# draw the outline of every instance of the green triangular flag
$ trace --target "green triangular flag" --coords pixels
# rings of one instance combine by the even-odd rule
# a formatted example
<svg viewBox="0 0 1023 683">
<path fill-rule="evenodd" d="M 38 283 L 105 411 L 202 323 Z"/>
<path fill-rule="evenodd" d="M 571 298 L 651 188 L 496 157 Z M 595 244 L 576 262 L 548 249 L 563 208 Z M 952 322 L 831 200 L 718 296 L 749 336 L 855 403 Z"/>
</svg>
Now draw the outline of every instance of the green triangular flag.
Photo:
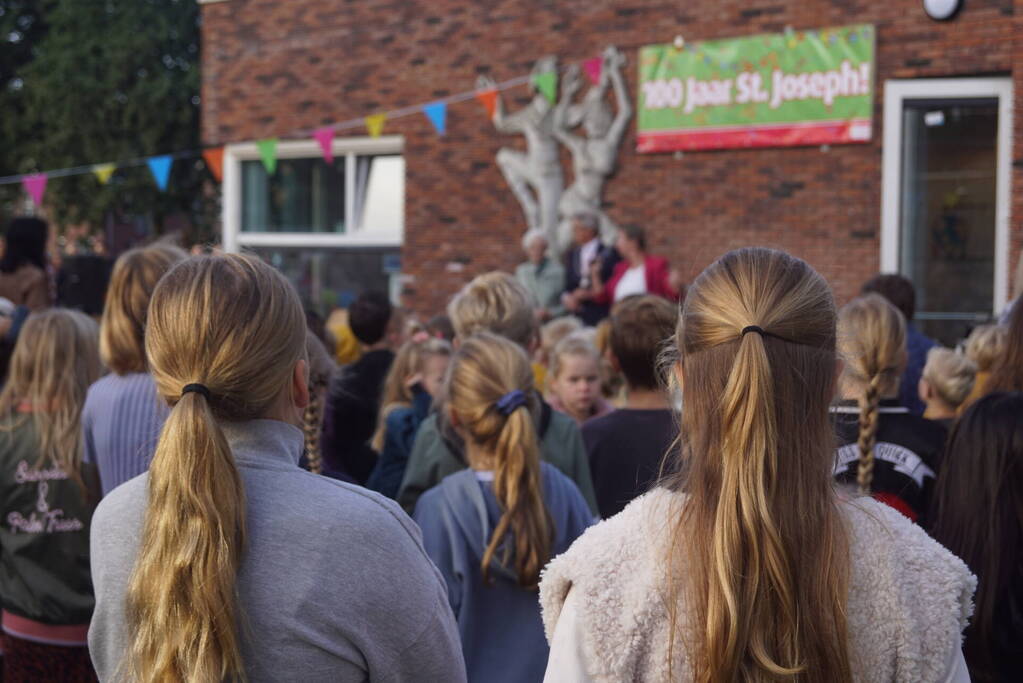
<svg viewBox="0 0 1023 683">
<path fill-rule="evenodd" d="M 256 142 L 264 167 L 269 174 L 275 173 L 277 159 L 276 154 L 277 138 L 260 140 Z"/>
<path fill-rule="evenodd" d="M 537 74 L 533 74 L 531 81 L 534 87 L 540 92 L 545 95 L 552 104 L 556 102 L 557 78 L 557 73 L 554 71 L 546 71 Z"/>
</svg>

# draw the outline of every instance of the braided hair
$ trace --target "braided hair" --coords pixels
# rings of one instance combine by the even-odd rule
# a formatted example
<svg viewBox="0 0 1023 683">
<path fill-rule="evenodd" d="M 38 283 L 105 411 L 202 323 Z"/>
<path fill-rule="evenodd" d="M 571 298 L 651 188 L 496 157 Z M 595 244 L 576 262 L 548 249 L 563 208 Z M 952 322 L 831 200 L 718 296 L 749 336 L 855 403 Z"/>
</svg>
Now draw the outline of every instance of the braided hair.
<svg viewBox="0 0 1023 683">
<path fill-rule="evenodd" d="M 906 326 L 902 313 L 879 294 L 869 294 L 854 300 L 841 309 L 838 320 L 839 343 L 845 362 L 843 378 L 847 384 L 856 388 L 859 408 L 859 431 L 857 443 L 859 454 L 857 481 L 860 493 L 870 494 L 874 465 L 874 451 L 879 419 L 879 404 L 882 397 L 895 393 L 906 362 Z"/>
</svg>

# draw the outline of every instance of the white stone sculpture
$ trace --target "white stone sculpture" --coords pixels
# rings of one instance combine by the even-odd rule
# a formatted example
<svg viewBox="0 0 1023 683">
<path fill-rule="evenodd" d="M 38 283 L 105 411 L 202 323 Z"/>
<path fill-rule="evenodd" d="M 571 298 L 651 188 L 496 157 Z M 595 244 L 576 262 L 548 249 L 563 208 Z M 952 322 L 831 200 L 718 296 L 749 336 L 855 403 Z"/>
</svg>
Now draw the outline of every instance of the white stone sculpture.
<svg viewBox="0 0 1023 683">
<path fill-rule="evenodd" d="M 542 230 L 548 237 L 548 242 L 553 244 L 558 222 L 558 205 L 564 185 L 558 145 L 553 134 L 553 107 L 547 97 L 533 86 L 534 95 L 530 104 L 516 112 L 507 114 L 499 93 L 496 99 L 493 122 L 499 132 L 507 134 L 523 134 L 528 148 L 525 152 L 501 147 L 496 157 L 498 165 L 524 212 L 528 228 Z M 558 71 L 556 57 L 549 56 L 541 59 L 534 65 L 533 74 Z M 488 77 L 480 77 L 476 86 L 481 90 L 496 89 L 496 84 Z"/>
<path fill-rule="evenodd" d="M 573 216 L 583 213 L 591 213 L 599 219 L 602 240 L 607 244 L 613 244 L 616 226 L 601 208 L 603 187 L 606 179 L 614 170 L 619 146 L 632 113 L 632 109 L 621 71 L 626 59 L 614 46 L 608 46 L 602 56 L 602 67 L 598 84 L 590 89 L 580 104 L 573 104 L 572 100 L 581 86 L 582 77 L 578 66 L 574 65 L 567 70 L 562 87 L 562 93 L 553 116 L 553 135 L 571 151 L 574 171 L 573 183 L 562 195 L 558 203 L 559 221 L 555 243 L 560 253 L 571 247 Z M 613 89 L 618 111 L 613 117 L 606 96 L 609 83 Z M 586 136 L 582 137 L 570 131 L 582 123 Z"/>
</svg>

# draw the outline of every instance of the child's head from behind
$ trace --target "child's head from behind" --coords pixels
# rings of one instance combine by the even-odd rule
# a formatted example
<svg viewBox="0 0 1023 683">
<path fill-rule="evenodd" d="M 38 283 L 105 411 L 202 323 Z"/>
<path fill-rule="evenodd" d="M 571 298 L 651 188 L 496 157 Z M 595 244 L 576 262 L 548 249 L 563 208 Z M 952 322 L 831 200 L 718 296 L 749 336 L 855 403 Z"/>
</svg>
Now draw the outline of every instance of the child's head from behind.
<svg viewBox="0 0 1023 683">
<path fill-rule="evenodd" d="M 837 331 L 839 348 L 844 361 L 842 377 L 847 387 L 855 389 L 857 394 L 869 394 L 875 400 L 896 394 L 907 360 L 905 319 L 896 307 L 880 294 L 870 293 L 857 298 L 845 305 L 839 312 Z"/>
<path fill-rule="evenodd" d="M 548 386 L 550 394 L 560 402 L 562 409 L 578 419 L 584 419 L 590 415 L 595 405 L 601 398 L 600 354 L 590 338 L 585 332 L 580 331 L 565 337 L 554 348 L 549 361 L 549 375 Z"/>
<path fill-rule="evenodd" d="M 947 348 L 935 347 L 929 350 L 920 381 L 919 392 L 921 399 L 927 403 L 929 411 L 943 413 L 934 417 L 952 417 L 957 409 L 964 401 L 972 390 L 977 370 L 976 364 L 967 357 Z"/>
<path fill-rule="evenodd" d="M 411 403 L 413 397 L 412 390 L 417 382 L 430 396 L 438 396 L 442 388 L 444 378 L 452 352 L 451 345 L 444 340 L 431 338 L 423 340 L 407 342 L 399 349 L 385 383 L 383 406 L 393 403 Z"/>
<path fill-rule="evenodd" d="M 515 566 L 520 587 L 536 588 L 540 571 L 550 557 L 552 526 L 541 495 L 539 447 L 531 410 L 534 398 L 532 369 L 523 349 L 504 338 L 484 332 L 464 339 L 452 359 L 445 386 L 446 410 L 452 423 L 466 442 L 469 461 L 473 469 L 494 471 L 493 491 L 503 511 L 481 561 L 484 578 L 488 579 L 492 561 L 499 559 L 506 566 Z M 503 550 L 498 559 L 498 551 L 503 543 Z M 510 533 L 509 543 L 503 542 Z"/>
<path fill-rule="evenodd" d="M 20 333 L 11 360 L 8 379 L 0 398 L 0 405 L 5 413 L 16 409 L 23 403 L 30 406 L 39 436 L 41 456 L 61 466 L 69 476 L 77 480 L 81 446 L 80 416 L 88 388 L 101 374 L 96 323 L 83 313 L 66 309 L 50 309 L 29 315 Z"/>
<path fill-rule="evenodd" d="M 966 356 L 975 363 L 979 372 L 989 372 L 996 362 L 1005 352 L 1007 341 L 1007 327 L 1000 325 L 981 325 L 972 330 L 966 342 L 965 349 Z"/>
<path fill-rule="evenodd" d="M 355 338 L 364 346 L 372 346 L 385 340 L 392 330 L 400 335 L 400 327 L 395 325 L 395 311 L 390 301 L 384 293 L 373 291 L 369 291 L 361 294 L 353 301 L 348 310 L 348 324 Z"/>
<path fill-rule="evenodd" d="M 503 337 L 529 351 L 535 342 L 536 328 L 533 297 L 525 287 L 511 275 L 499 272 L 491 272 L 477 277 L 470 282 L 453 298 L 448 307 L 448 311 L 457 339 L 462 340 L 480 332 L 489 332 Z"/>
<path fill-rule="evenodd" d="M 617 306 L 611 319 L 610 350 L 615 362 L 620 369 L 630 389 L 655 390 L 664 386 L 664 379 L 659 368 L 660 355 L 666 344 L 671 342 L 677 323 L 678 315 L 676 306 L 661 297 L 643 296 L 627 299 Z"/>
<path fill-rule="evenodd" d="M 120 256 L 115 263 L 106 295 L 100 334 L 100 352 L 105 364 L 117 374 L 144 372 L 146 368 L 144 341 L 146 314 L 152 293 L 161 277 L 174 265 L 188 256 L 179 248 L 168 245 L 155 245 L 150 247 L 129 250 Z"/>
</svg>

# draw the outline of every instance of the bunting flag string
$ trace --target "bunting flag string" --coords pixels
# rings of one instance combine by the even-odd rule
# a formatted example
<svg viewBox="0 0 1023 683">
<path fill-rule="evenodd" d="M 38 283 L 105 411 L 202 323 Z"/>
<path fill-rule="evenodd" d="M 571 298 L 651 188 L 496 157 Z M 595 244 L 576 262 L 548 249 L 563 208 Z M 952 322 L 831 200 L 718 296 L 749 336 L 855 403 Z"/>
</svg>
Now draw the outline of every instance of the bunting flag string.
<svg viewBox="0 0 1023 683">
<path fill-rule="evenodd" d="M 277 157 L 276 149 L 278 140 L 274 138 L 257 141 L 256 144 L 263 164 L 268 174 L 273 175 L 276 169 Z"/>
<path fill-rule="evenodd" d="M 161 155 L 151 157 L 146 161 L 157 185 L 161 191 L 165 190 L 168 184 L 169 174 L 173 159 L 172 155 Z"/>
<path fill-rule="evenodd" d="M 28 175 L 23 177 L 22 182 L 25 189 L 31 197 L 38 208 L 42 203 L 42 199 L 44 195 L 48 179 L 46 174 L 39 173 Z"/>
<path fill-rule="evenodd" d="M 447 105 L 442 101 L 438 101 L 427 105 L 423 107 L 423 112 L 427 117 L 439 135 L 444 136 L 446 129 L 446 111 Z"/>
<path fill-rule="evenodd" d="M 370 136 L 375 138 L 381 136 L 386 121 L 418 113 L 425 115 L 440 136 L 446 135 L 447 113 L 448 105 L 473 99 L 481 103 L 491 119 L 495 114 L 499 92 L 529 83 L 552 103 L 556 101 L 558 82 L 558 71 L 552 70 L 535 74 L 515 77 L 486 88 L 467 91 L 431 102 L 373 114 L 360 118 L 347 120 L 310 130 L 293 131 L 288 138 L 307 138 L 311 136 L 319 142 L 325 161 L 333 163 L 332 142 L 337 131 L 364 126 Z M 89 173 L 93 173 L 101 184 L 106 185 L 116 170 L 128 167 L 146 165 L 160 190 L 166 190 L 172 165 L 175 159 L 202 157 L 215 180 L 222 182 L 224 147 L 221 146 L 105 163 L 98 163 L 28 174 L 19 174 L 0 177 L 0 185 L 20 183 L 36 204 L 41 204 L 49 179 Z M 268 173 L 274 173 L 276 169 L 278 138 L 271 138 L 255 141 L 261 160 Z M 598 57 L 584 61 L 582 65 L 588 76 L 594 83 L 599 81 L 602 63 Z"/>
<path fill-rule="evenodd" d="M 557 78 L 557 73 L 552 70 L 538 73 L 533 75 L 531 81 L 535 88 L 545 96 L 552 105 L 556 102 Z"/>
<path fill-rule="evenodd" d="M 101 184 L 106 185 L 114 171 L 116 170 L 116 165 L 112 163 L 96 164 L 92 170 Z"/>
<path fill-rule="evenodd" d="M 365 117 L 365 126 L 370 136 L 374 138 L 379 137 L 382 133 L 384 123 L 387 117 L 386 113 L 380 113 L 371 115 Z"/>
<path fill-rule="evenodd" d="M 202 156 L 209 170 L 217 182 L 222 182 L 222 172 L 224 148 L 221 147 L 207 149 L 202 152 Z"/>
<path fill-rule="evenodd" d="M 486 110 L 489 118 L 493 119 L 496 109 L 496 104 L 498 95 L 498 91 L 493 89 L 490 89 L 479 92 L 476 96 Z"/>
<path fill-rule="evenodd" d="M 333 155 L 332 144 L 335 133 L 334 129 L 328 126 L 320 128 L 313 132 L 313 136 L 319 143 L 323 154 L 324 160 L 329 164 L 333 164 Z"/>
</svg>

